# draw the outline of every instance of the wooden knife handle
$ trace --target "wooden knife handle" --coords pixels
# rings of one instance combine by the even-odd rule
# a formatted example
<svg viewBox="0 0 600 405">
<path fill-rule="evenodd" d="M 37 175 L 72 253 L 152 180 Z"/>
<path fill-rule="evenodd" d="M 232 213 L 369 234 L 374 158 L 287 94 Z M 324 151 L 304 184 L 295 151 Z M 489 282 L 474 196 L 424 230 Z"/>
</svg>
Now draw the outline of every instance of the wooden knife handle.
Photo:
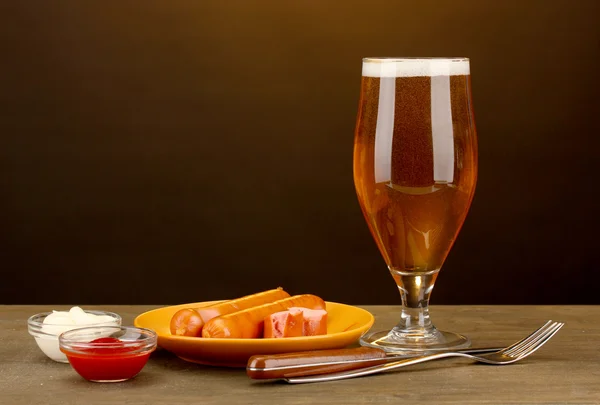
<svg viewBox="0 0 600 405">
<path fill-rule="evenodd" d="M 322 350 L 270 355 L 255 355 L 249 359 L 246 370 L 249 377 L 255 379 L 273 379 L 321 374 L 350 370 L 366 366 L 381 364 L 386 362 L 386 353 L 380 349 L 364 347 L 330 350 Z"/>
</svg>

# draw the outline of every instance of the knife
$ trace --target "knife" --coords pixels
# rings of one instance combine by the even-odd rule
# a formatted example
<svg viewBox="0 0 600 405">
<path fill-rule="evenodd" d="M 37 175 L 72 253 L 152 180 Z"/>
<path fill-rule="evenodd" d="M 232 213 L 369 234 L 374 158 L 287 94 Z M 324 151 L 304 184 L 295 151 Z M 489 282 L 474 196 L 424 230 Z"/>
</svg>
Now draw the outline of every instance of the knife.
<svg viewBox="0 0 600 405">
<path fill-rule="evenodd" d="M 274 379 L 322 374 L 349 370 L 382 364 L 420 355 L 424 353 L 389 353 L 381 349 L 366 347 L 355 347 L 357 348 L 320 350 L 266 355 L 254 355 L 248 361 L 246 369 L 247 375 L 253 379 Z M 502 348 L 479 348 L 475 349 L 452 350 L 459 352 L 471 354 L 494 352 Z"/>
</svg>

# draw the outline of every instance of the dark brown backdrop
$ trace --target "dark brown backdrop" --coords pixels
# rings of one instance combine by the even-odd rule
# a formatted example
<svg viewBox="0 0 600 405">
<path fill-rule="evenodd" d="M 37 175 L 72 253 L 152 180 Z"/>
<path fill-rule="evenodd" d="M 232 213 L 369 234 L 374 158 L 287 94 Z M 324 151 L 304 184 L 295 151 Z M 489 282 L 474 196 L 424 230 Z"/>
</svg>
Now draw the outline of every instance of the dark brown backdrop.
<svg viewBox="0 0 600 405">
<path fill-rule="evenodd" d="M 596 189 L 598 181 L 600 2 L 596 0 L 274 1 L 6 1 L 0 2 L 0 264 L 1 268 L 0 303 L 177 303 L 235 296 L 281 285 L 294 293 L 313 292 L 329 300 L 353 303 L 398 303 L 397 293 L 365 225 L 355 197 L 351 173 L 352 144 L 363 56 L 470 56 L 480 146 L 480 174 L 477 194 L 467 221 L 436 285 L 432 303 L 600 303 L 592 288 L 598 282 Z"/>
</svg>

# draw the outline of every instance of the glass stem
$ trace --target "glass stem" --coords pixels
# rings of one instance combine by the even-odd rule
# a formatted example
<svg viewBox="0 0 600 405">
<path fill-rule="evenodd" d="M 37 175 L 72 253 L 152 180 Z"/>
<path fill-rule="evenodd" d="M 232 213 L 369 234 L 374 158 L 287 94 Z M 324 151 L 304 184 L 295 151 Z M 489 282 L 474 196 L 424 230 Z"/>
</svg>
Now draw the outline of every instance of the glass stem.
<svg viewBox="0 0 600 405">
<path fill-rule="evenodd" d="M 402 300 L 402 309 L 400 321 L 394 329 L 398 333 L 409 336 L 413 334 L 421 337 L 429 335 L 436 331 L 430 319 L 429 312 L 429 301 L 439 270 L 424 272 L 412 272 L 390 270 L 398 286 Z"/>
</svg>

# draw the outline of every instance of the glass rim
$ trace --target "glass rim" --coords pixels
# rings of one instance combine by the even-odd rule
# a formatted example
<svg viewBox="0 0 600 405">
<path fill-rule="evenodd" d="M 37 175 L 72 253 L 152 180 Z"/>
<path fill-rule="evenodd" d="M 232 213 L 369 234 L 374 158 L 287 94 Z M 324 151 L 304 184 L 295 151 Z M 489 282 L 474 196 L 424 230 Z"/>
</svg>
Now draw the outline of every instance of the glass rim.
<svg viewBox="0 0 600 405">
<path fill-rule="evenodd" d="M 91 349 L 112 349 L 131 348 L 137 350 L 127 352 L 128 355 L 149 350 L 153 350 L 157 344 L 158 336 L 156 332 L 150 329 L 130 326 L 90 326 L 92 327 L 79 328 L 64 332 L 59 337 L 59 347 L 71 352 L 81 352 Z M 137 339 L 129 340 L 121 340 L 118 342 L 99 342 L 93 343 L 87 339 L 97 336 L 92 332 L 101 331 L 106 332 L 107 330 L 131 332 L 140 334 Z M 94 353 L 94 355 L 115 355 L 111 353 Z"/>
<path fill-rule="evenodd" d="M 84 312 L 89 313 L 93 315 L 105 316 L 109 316 L 113 318 L 113 321 L 105 321 L 97 323 L 81 325 L 51 323 L 46 324 L 43 322 L 45 318 L 53 313 L 53 311 L 39 313 L 29 317 L 27 322 L 29 327 L 37 328 L 41 328 L 44 326 L 62 327 L 67 326 L 73 326 L 81 328 L 84 327 L 92 327 L 98 325 L 111 324 L 115 321 L 122 322 L 122 319 L 120 315 L 116 313 L 108 311 L 96 310 L 84 310 Z"/>
<path fill-rule="evenodd" d="M 467 57 L 364 57 L 362 59 L 363 63 L 387 63 L 391 62 L 395 63 L 400 62 L 429 61 L 433 61 L 456 62 L 469 62 L 470 59 Z"/>
</svg>

